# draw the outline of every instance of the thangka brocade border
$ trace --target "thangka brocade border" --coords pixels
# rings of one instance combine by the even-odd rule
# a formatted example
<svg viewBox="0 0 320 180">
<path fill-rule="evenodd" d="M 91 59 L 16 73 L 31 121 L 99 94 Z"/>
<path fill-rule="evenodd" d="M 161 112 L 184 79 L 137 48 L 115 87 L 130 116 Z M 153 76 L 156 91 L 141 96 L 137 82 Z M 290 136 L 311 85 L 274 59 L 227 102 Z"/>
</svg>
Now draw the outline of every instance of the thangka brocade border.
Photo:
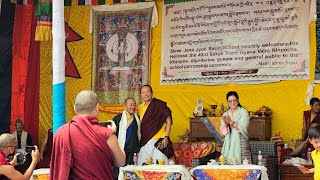
<svg viewBox="0 0 320 180">
<path fill-rule="evenodd" d="M 106 104 L 122 104 L 127 97 L 132 97 L 139 101 L 140 101 L 140 87 L 144 84 L 149 83 L 150 61 L 151 31 L 153 7 L 148 7 L 144 9 L 139 9 L 121 10 L 117 11 L 117 6 L 112 6 L 116 8 L 110 11 L 93 11 L 92 18 L 93 42 L 92 52 L 93 57 L 92 76 L 92 88 L 97 94 L 101 103 Z M 130 48 L 137 48 L 133 52 L 137 53 L 129 59 L 130 52 L 128 52 Z M 121 54 L 121 42 L 127 45 L 132 45 L 124 48 Z M 101 22 L 107 25 L 102 25 L 107 30 L 102 30 Z M 120 39 L 123 34 L 125 38 Z M 136 21 L 139 25 L 135 25 Z M 109 42 L 113 39 L 114 42 Z"/>
</svg>

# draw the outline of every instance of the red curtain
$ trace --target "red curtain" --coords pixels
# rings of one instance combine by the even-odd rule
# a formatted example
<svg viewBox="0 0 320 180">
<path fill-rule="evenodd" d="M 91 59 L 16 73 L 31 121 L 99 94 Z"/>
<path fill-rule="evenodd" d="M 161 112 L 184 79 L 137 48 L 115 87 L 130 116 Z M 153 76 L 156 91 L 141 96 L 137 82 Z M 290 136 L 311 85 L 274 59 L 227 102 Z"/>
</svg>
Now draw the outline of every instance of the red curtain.
<svg viewBox="0 0 320 180">
<path fill-rule="evenodd" d="M 27 71 L 26 85 L 25 92 L 25 98 L 24 115 L 25 129 L 28 129 L 30 134 L 32 138 L 33 144 L 38 144 L 38 139 L 39 117 L 39 95 L 40 83 L 39 85 L 40 79 L 40 42 L 34 40 L 36 27 L 37 23 L 37 19 L 35 15 L 36 8 L 33 8 L 33 12 L 31 32 L 30 47 Z"/>
<path fill-rule="evenodd" d="M 37 144 L 38 136 L 39 112 L 39 42 L 34 42 L 34 34 L 36 22 L 35 11 L 35 7 L 31 4 L 26 4 L 24 5 L 16 5 L 14 26 L 13 35 L 13 49 L 12 72 L 12 81 L 11 114 L 11 123 L 10 128 L 11 132 L 15 130 L 14 123 L 16 118 L 20 117 L 24 121 L 25 127 L 24 129 L 31 134 L 34 145 Z"/>
<path fill-rule="evenodd" d="M 33 5 L 16 5 L 14 25 L 13 36 L 13 49 L 12 72 L 12 83 L 11 116 L 11 123 L 10 130 L 13 131 L 14 129 L 14 120 L 19 116 L 24 122 L 24 103 L 25 91 L 27 68 L 29 56 L 30 45 L 30 41 L 32 21 L 32 15 Z"/>
</svg>

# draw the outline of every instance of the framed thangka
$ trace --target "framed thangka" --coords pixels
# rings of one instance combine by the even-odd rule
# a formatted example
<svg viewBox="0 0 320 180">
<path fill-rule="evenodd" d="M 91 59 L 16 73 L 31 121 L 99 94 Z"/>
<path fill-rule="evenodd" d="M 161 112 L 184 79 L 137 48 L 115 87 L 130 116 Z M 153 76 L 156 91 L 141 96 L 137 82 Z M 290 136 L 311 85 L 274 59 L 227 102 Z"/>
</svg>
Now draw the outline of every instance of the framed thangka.
<svg viewBox="0 0 320 180">
<path fill-rule="evenodd" d="M 152 26 L 158 22 L 152 19 L 157 18 L 157 13 L 154 2 L 147 3 L 141 3 L 98 6 L 93 8 L 92 15 L 93 45 L 93 57 L 92 80 L 92 89 L 96 92 L 99 97 L 100 103 L 105 104 L 122 104 L 127 97 L 132 97 L 139 101 L 140 101 L 140 87 L 145 84 L 149 84 L 150 41 L 151 26 Z"/>
</svg>

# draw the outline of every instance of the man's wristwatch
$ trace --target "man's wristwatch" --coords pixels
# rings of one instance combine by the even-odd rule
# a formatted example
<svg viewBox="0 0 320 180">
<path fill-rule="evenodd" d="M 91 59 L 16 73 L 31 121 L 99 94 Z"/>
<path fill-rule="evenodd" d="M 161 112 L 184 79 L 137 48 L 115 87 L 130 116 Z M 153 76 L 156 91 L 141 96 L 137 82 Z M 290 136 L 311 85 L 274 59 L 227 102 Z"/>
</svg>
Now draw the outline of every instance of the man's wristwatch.
<svg viewBox="0 0 320 180">
<path fill-rule="evenodd" d="M 163 137 L 169 139 L 169 136 L 168 136 Z"/>
</svg>

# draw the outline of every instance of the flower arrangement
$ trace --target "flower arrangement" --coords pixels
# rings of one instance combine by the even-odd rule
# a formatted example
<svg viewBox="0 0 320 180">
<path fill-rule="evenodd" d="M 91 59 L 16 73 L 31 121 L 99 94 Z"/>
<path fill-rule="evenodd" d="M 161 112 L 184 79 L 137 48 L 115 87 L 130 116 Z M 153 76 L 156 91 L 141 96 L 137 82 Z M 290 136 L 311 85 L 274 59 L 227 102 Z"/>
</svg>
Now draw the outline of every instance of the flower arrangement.
<svg viewBox="0 0 320 180">
<path fill-rule="evenodd" d="M 262 106 L 258 109 L 257 113 L 259 116 L 263 116 L 270 117 L 272 114 L 272 112 L 270 108 L 264 105 Z"/>
</svg>

